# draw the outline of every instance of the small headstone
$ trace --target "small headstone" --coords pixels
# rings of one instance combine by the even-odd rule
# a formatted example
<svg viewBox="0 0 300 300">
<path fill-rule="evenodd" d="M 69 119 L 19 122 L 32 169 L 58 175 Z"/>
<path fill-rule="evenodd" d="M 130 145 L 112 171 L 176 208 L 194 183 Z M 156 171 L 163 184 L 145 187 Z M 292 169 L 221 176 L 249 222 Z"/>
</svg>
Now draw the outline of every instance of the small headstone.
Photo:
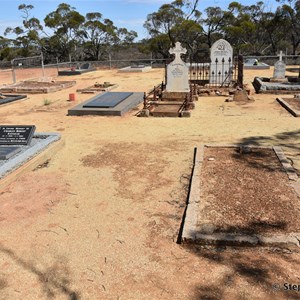
<svg viewBox="0 0 300 300">
<path fill-rule="evenodd" d="M 233 59 L 233 50 L 231 45 L 225 39 L 220 39 L 213 44 L 211 48 L 211 57 L 210 55 L 211 60 L 210 71 L 210 83 L 217 83 L 221 85 L 230 83 L 232 79 Z"/>
<path fill-rule="evenodd" d="M 189 87 L 189 69 L 187 65 L 183 62 L 181 58 L 181 54 L 185 54 L 187 51 L 186 49 L 182 47 L 180 42 L 176 42 L 175 47 L 170 49 L 169 53 L 175 55 L 175 59 L 167 66 L 167 78 L 166 91 L 169 92 L 189 92 L 190 88 Z"/>
<path fill-rule="evenodd" d="M 34 133 L 36 127 L 33 125 L 20 126 L 18 125 L 13 126 L 9 125 L 2 125 L 4 126 L 0 126 L 0 145 L 28 145 L 30 142 Z"/>
<path fill-rule="evenodd" d="M 282 51 L 280 51 L 280 56 L 279 61 L 276 62 L 274 66 L 273 80 L 274 79 L 285 79 L 286 64 L 282 61 Z"/>
</svg>

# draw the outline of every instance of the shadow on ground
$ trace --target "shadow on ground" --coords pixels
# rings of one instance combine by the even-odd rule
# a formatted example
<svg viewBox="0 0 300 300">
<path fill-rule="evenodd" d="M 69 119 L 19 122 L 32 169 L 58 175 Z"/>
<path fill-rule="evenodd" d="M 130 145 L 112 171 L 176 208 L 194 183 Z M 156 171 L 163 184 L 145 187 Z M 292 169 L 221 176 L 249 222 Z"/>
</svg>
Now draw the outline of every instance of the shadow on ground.
<svg viewBox="0 0 300 300">
<path fill-rule="evenodd" d="M 202 285 L 197 287 L 194 294 L 194 299 L 209 300 L 234 299 L 289 299 L 293 300 L 300 299 L 300 291 L 294 290 L 286 290 L 285 284 L 300 284 L 299 279 L 299 253 L 288 249 L 281 249 L 274 247 L 265 248 L 259 247 L 231 247 L 225 246 L 220 243 L 213 246 L 188 245 L 188 250 L 198 256 L 198 257 L 207 261 L 211 271 L 211 275 L 214 280 L 210 281 L 206 270 L 207 285 Z M 241 228 L 237 229 L 229 228 L 225 233 L 232 233 L 235 229 L 253 233 L 259 233 L 258 227 L 261 226 L 264 228 L 266 224 L 250 224 L 248 228 Z"/>
<path fill-rule="evenodd" d="M 43 289 L 45 296 L 49 299 L 53 299 L 63 295 L 67 297 L 70 300 L 79 300 L 80 298 L 78 293 L 70 289 L 69 287 L 71 283 L 69 277 L 69 270 L 64 261 L 60 261 L 54 262 L 54 264 L 45 270 L 43 271 L 38 268 L 34 265 L 34 262 L 28 261 L 20 257 L 12 250 L 7 248 L 0 243 L 0 253 L 1 253 L 7 256 L 12 260 L 19 266 L 25 270 L 30 272 L 35 275 L 38 279 Z M 0 285 L 7 284 L 7 280 L 3 279 L 0 281 Z"/>
<path fill-rule="evenodd" d="M 249 144 L 257 146 L 269 145 L 285 147 L 291 149 L 300 151 L 300 130 L 296 130 L 294 131 L 290 131 L 279 133 L 273 136 L 254 136 L 250 137 L 242 138 L 239 143 L 242 144 Z"/>
<path fill-rule="evenodd" d="M 290 131 L 279 133 L 273 136 L 254 136 L 243 138 L 237 142 L 240 144 L 245 145 L 262 146 L 278 146 L 282 147 L 286 155 L 288 150 L 289 160 L 291 164 L 295 169 L 299 176 L 300 174 L 300 130 L 296 130 L 294 131 Z M 294 159 L 299 160 L 299 164 L 296 166 L 294 166 Z M 260 167 L 259 163 L 256 167 Z M 269 170 L 272 171 L 272 168 Z"/>
</svg>

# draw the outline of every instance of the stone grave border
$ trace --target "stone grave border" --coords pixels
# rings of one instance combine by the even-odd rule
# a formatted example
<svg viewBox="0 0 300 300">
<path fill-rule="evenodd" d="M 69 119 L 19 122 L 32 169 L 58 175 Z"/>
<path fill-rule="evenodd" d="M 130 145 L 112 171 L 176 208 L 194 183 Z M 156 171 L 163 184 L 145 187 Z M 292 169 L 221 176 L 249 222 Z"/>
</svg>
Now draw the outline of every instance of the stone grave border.
<svg viewBox="0 0 300 300">
<path fill-rule="evenodd" d="M 253 86 L 256 92 L 256 93 L 269 94 L 294 94 L 300 91 L 300 82 L 297 84 L 293 85 L 289 85 L 279 82 L 270 82 L 268 77 L 255 77 L 253 82 L 252 83 Z"/>
<path fill-rule="evenodd" d="M 32 140 L 37 139 L 33 146 L 29 145 L 25 146 L 21 146 L 21 151 L 11 158 L 6 161 L 2 161 L 0 165 L 0 188 L 2 188 L 9 184 L 20 176 L 24 173 L 32 170 L 43 163 L 48 160 L 59 150 L 64 146 L 64 140 L 61 139 L 61 135 L 57 133 L 35 133 Z"/>
<path fill-rule="evenodd" d="M 300 110 L 295 109 L 287 102 L 285 100 L 281 98 L 276 98 L 276 99 L 280 104 L 282 106 L 295 117 L 300 117 Z"/>
<path fill-rule="evenodd" d="M 9 85 L 7 85 L 0 87 L 0 93 L 21 93 L 38 94 L 49 93 L 58 91 L 74 86 L 76 83 L 76 81 L 58 81 L 50 82 L 54 85 L 48 87 L 44 86 L 43 88 L 42 84 L 45 82 L 39 81 L 22 81 L 20 82 L 15 84 Z M 30 88 L 30 83 L 36 84 L 40 86 L 32 86 L 32 84 Z M 25 84 L 28 83 L 28 86 L 23 86 L 21 85 L 25 83 Z"/>
<path fill-rule="evenodd" d="M 120 85 L 116 84 L 112 84 L 107 87 L 96 87 L 95 85 L 89 86 L 85 88 L 78 89 L 75 91 L 85 94 L 92 94 L 101 92 L 105 92 L 110 91 L 118 87 Z M 100 84 L 103 86 L 104 86 L 104 84 Z"/>
<path fill-rule="evenodd" d="M 200 214 L 199 203 L 201 201 L 200 196 L 200 177 L 202 164 L 204 157 L 204 151 L 205 147 L 226 148 L 237 148 L 243 146 L 258 149 L 273 149 L 273 150 L 281 163 L 290 181 L 290 185 L 296 192 L 300 198 L 300 181 L 296 172 L 285 156 L 281 148 L 277 146 L 269 147 L 250 145 L 244 145 L 240 144 L 232 145 L 205 144 L 195 148 L 194 155 L 194 160 L 186 209 L 182 227 L 182 233 L 178 240 L 184 244 L 224 245 L 231 246 L 245 246 L 282 247 L 287 247 L 298 248 L 300 245 L 300 233 L 280 234 L 272 235 L 268 236 L 256 234 L 250 235 L 245 234 L 223 233 L 217 233 L 207 234 L 197 233 L 197 219 Z"/>
</svg>

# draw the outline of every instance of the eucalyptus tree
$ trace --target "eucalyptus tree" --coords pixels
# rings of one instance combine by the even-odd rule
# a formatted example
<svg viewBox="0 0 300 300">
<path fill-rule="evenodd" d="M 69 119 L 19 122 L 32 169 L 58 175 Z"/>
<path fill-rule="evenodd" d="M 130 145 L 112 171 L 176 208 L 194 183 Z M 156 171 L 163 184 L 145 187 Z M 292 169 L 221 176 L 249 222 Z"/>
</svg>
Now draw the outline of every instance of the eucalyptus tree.
<svg viewBox="0 0 300 300">
<path fill-rule="evenodd" d="M 283 1 L 284 3 L 283 5 L 277 8 L 277 13 L 281 16 L 284 27 L 283 29 L 285 34 L 286 39 L 288 40 L 291 46 L 292 54 L 294 55 L 296 54 L 300 44 L 300 1 L 298 0 L 291 0 L 289 1 Z"/>
<path fill-rule="evenodd" d="M 45 41 L 51 49 L 48 48 L 48 51 L 53 54 L 62 59 L 68 59 L 71 55 L 76 56 L 79 44 L 79 40 L 81 29 L 85 21 L 85 17 L 75 10 L 75 8 L 65 3 L 60 3 L 55 11 L 51 12 L 45 17 L 44 22 L 47 27 L 53 30 L 53 35 L 49 37 L 47 41 Z"/>
<path fill-rule="evenodd" d="M 184 46 L 188 48 L 189 55 L 194 55 L 197 50 L 197 43 L 202 35 L 202 27 L 200 24 L 200 20 L 201 12 L 197 9 L 198 5 L 198 0 L 193 1 L 185 0 L 177 0 L 167 4 L 163 4 L 156 13 L 154 12 L 148 15 L 144 26 L 147 30 L 150 37 L 145 47 L 156 55 L 160 55 L 165 58 L 169 57 L 168 49 L 174 45 L 176 41 L 180 41 Z"/>
<path fill-rule="evenodd" d="M 228 16 L 224 25 L 223 23 L 222 30 L 224 36 L 234 47 L 236 51 L 245 54 L 257 54 L 255 55 L 263 54 L 267 49 L 271 48 L 272 44 L 269 38 L 274 36 L 270 30 L 273 24 L 274 14 L 266 10 L 265 4 L 260 1 L 255 4 L 249 6 L 247 5 L 243 5 L 237 2 L 230 3 L 228 7 Z"/>
<path fill-rule="evenodd" d="M 133 31 L 129 31 L 125 28 L 117 28 L 110 19 L 103 19 L 101 13 L 97 12 L 87 13 L 85 18 L 85 22 L 82 26 L 79 35 L 81 38 L 83 48 L 88 60 L 100 60 L 106 58 L 111 54 L 112 49 L 124 44 L 131 44 L 136 37 L 137 37 L 137 33 Z"/>
<path fill-rule="evenodd" d="M 31 10 L 35 7 L 32 5 L 22 4 L 18 6 L 18 10 L 22 12 L 23 25 L 12 28 L 13 27 L 6 27 L 4 34 L 6 36 L 13 36 L 10 41 L 18 51 L 14 51 L 15 55 L 13 56 L 29 56 L 37 54 L 41 51 L 41 40 L 40 35 L 43 29 L 43 28 L 40 22 L 37 18 L 31 16 Z M 6 52 L 12 54 L 12 49 L 6 51 Z"/>
</svg>

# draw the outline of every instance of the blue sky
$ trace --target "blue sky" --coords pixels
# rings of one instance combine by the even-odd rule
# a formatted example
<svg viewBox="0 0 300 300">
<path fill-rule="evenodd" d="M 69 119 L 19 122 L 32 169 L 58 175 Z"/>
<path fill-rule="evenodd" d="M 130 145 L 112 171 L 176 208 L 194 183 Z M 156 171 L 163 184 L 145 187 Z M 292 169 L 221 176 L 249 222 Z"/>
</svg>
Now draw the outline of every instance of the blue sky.
<svg viewBox="0 0 300 300">
<path fill-rule="evenodd" d="M 111 19 L 117 27 L 124 27 L 130 30 L 135 30 L 138 34 L 138 40 L 147 37 L 147 33 L 143 26 L 144 23 L 148 14 L 157 11 L 162 4 L 173 2 L 169 0 L 73 0 L 64 0 L 31 0 L 27 1 L 5 0 L 0 0 L 1 7 L 0 14 L 0 35 L 2 35 L 6 27 L 14 27 L 22 25 L 21 11 L 18 11 L 18 6 L 23 3 L 33 5 L 32 16 L 36 17 L 43 20 L 47 14 L 55 10 L 60 3 L 65 2 L 76 8 L 77 11 L 83 15 L 89 12 L 101 12 L 104 18 Z M 218 6 L 225 8 L 233 1 L 221 0 L 200 0 L 199 9 L 203 12 L 206 7 L 213 6 Z M 279 4 L 274 0 L 268 0 L 263 2 L 270 9 L 276 8 Z M 245 5 L 255 4 L 258 1 L 246 0 L 238 1 Z"/>
</svg>

